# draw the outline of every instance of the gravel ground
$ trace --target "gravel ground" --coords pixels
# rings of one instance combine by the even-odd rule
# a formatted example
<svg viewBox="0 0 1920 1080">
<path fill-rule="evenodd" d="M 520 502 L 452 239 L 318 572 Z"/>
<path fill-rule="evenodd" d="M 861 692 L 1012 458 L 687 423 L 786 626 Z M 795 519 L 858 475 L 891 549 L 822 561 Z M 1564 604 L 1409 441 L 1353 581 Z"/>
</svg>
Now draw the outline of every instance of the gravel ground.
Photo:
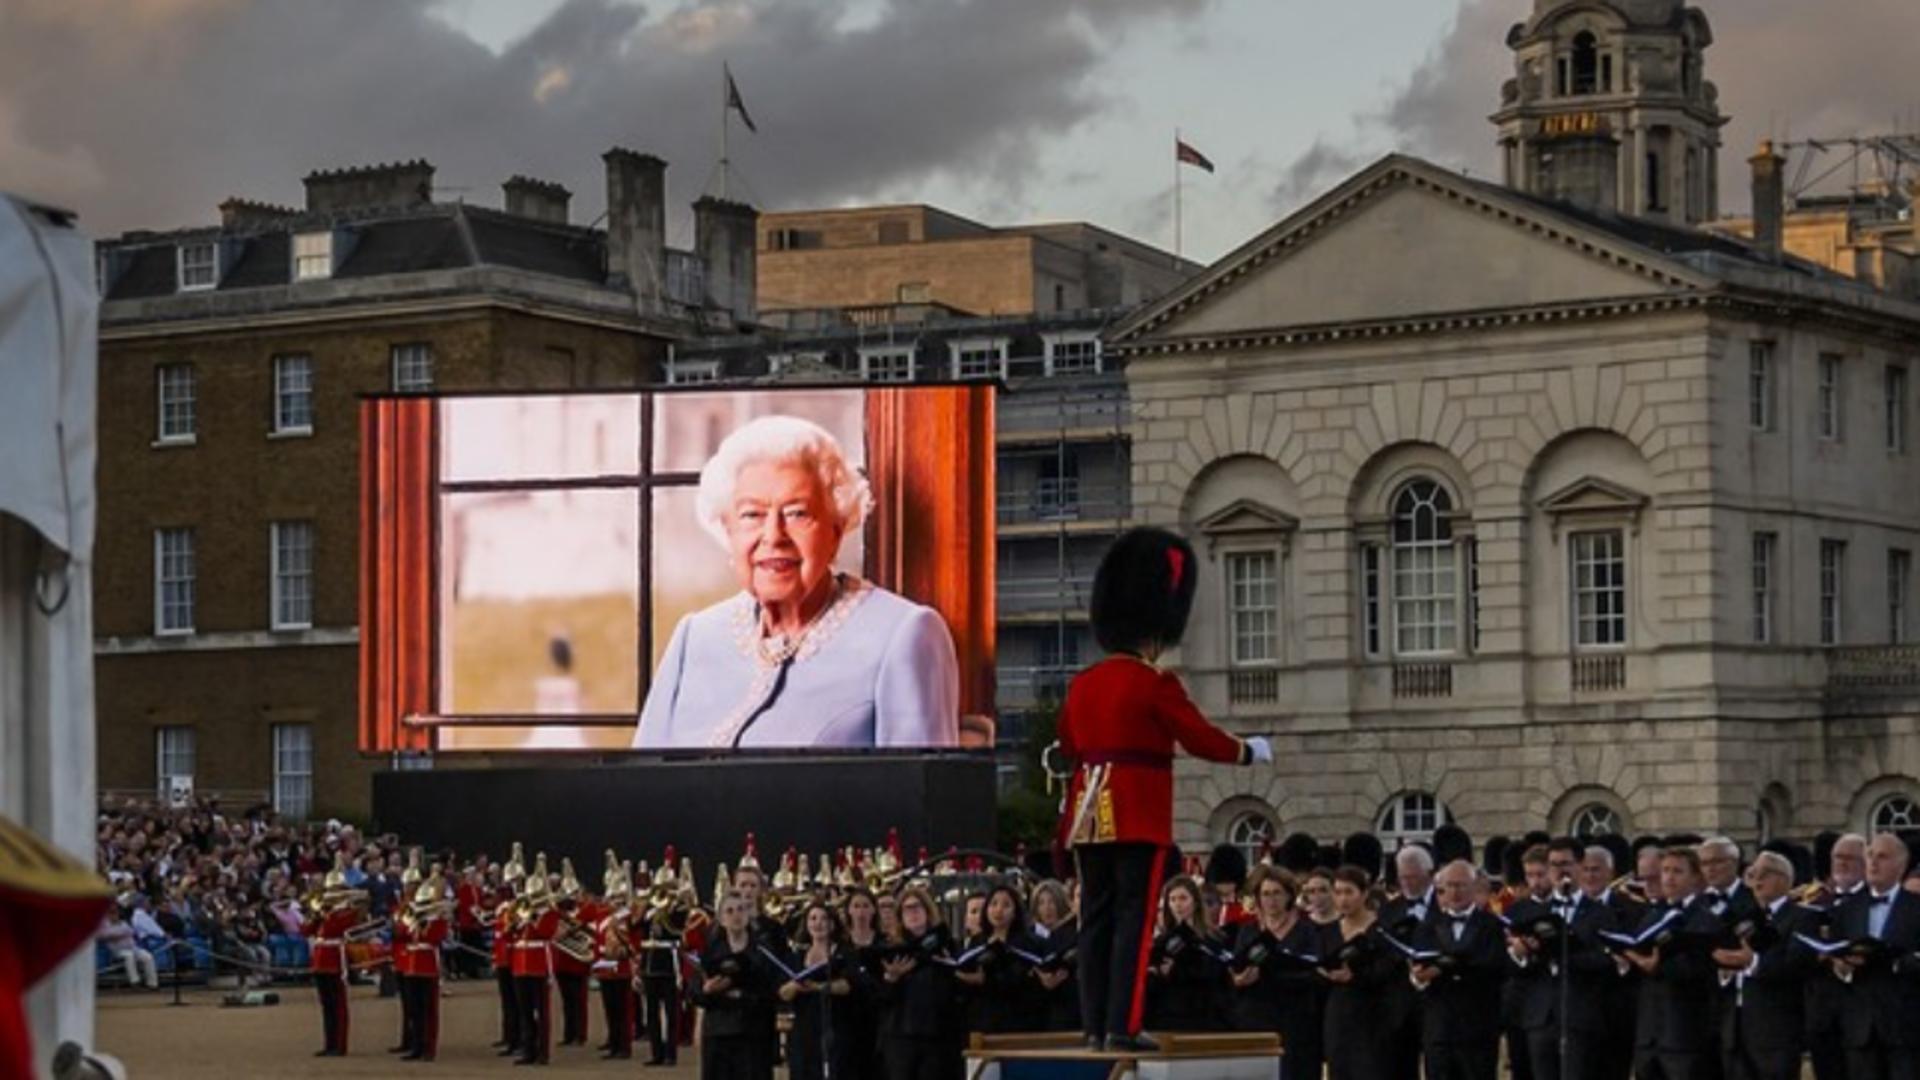
<svg viewBox="0 0 1920 1080">
<path fill-rule="evenodd" d="M 434 1064 L 403 1062 L 384 1051 L 399 1040 L 399 999 L 380 999 L 371 987 L 354 987 L 351 992 L 350 1057 L 313 1058 L 321 1043 L 320 1012 L 312 989 L 302 986 L 280 987 L 281 1003 L 272 1007 L 224 1008 L 219 1003 L 224 991 L 187 991 L 181 1008 L 170 1007 L 171 991 L 103 991 L 97 1000 L 97 1046 L 126 1063 L 131 1080 L 285 1077 L 365 1078 L 421 1075 L 449 1079 L 569 1075 L 687 1078 L 698 1076 L 694 1050 L 684 1047 L 678 1068 L 643 1068 L 644 1039 L 631 1061 L 602 1061 L 593 1047 L 605 1034 L 597 995 L 592 998 L 589 1047 L 554 1047 L 552 1065 L 545 1069 L 515 1068 L 488 1046 L 497 1034 L 497 997 L 492 982 L 451 982 L 442 1001 L 440 1053 Z"/>
</svg>

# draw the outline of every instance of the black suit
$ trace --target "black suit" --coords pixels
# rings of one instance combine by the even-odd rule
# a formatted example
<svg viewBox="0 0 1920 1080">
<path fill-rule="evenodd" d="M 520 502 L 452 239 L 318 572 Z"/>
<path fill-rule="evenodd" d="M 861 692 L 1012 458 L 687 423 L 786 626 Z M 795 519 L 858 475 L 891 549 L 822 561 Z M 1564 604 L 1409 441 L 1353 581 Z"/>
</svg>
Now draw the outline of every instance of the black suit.
<svg viewBox="0 0 1920 1080">
<path fill-rule="evenodd" d="M 1517 965 L 1512 984 L 1518 991 L 1518 1022 L 1525 1034 L 1525 1047 L 1534 1080 L 1613 1080 L 1607 1069 L 1618 1057 L 1611 1053 L 1616 1039 L 1625 1039 L 1629 1032 L 1617 1029 L 1613 998 L 1622 983 L 1614 960 L 1602 947 L 1598 932 L 1619 930 L 1619 910 L 1605 901 L 1580 897 L 1573 902 L 1565 944 L 1566 1061 L 1563 1070 L 1560 1043 L 1563 988 L 1561 982 L 1562 942 L 1557 938 L 1544 942 Z M 1529 900 L 1515 906 L 1508 914 L 1517 931 L 1524 931 L 1530 921 L 1554 909 L 1555 905 Z"/>
<path fill-rule="evenodd" d="M 1846 989 L 1842 1028 L 1847 1050 L 1848 1080 L 1920 1080 L 1920 954 L 1920 897 L 1896 886 L 1885 899 L 1864 895 L 1841 906 L 1833 921 L 1833 933 L 1836 940 L 1861 940 L 1868 937 L 1874 908 L 1884 903 L 1889 909 L 1880 937 L 1890 953 L 1855 971 Z"/>
<path fill-rule="evenodd" d="M 1813 952 L 1793 939 L 1795 934 L 1815 936 L 1819 915 L 1783 899 L 1768 915 L 1778 936 L 1778 942 L 1757 953 L 1752 972 L 1722 976 L 1720 1044 L 1725 1080 L 1798 1080 L 1806 1040 L 1805 981 L 1821 973 Z"/>
<path fill-rule="evenodd" d="M 1806 986 L 1806 1011 L 1809 1052 L 1815 1080 L 1848 1080 L 1846 1069 L 1846 1050 L 1841 1018 L 1844 1011 L 1846 986 L 1828 973 L 1808 979 Z M 1857 881 L 1851 890 L 1832 889 L 1819 909 L 1822 921 L 1829 925 L 1840 907 L 1863 894 L 1865 884 Z"/>
<path fill-rule="evenodd" d="M 1720 922 L 1698 895 L 1688 900 L 1676 925 L 1676 935 L 1659 949 L 1659 964 L 1641 981 L 1636 1020 L 1634 1069 L 1641 1080 L 1718 1080 L 1717 1043 L 1714 1024 L 1717 971 L 1710 958 L 1711 943 Z M 1650 908 L 1638 929 L 1647 928 L 1669 908 Z"/>
<path fill-rule="evenodd" d="M 1416 949 L 1439 953 L 1437 976 L 1420 991 L 1422 1048 L 1425 1055 L 1427 1080 L 1495 1080 L 1498 1070 L 1501 988 L 1508 966 L 1504 930 L 1497 919 L 1477 907 L 1458 919 L 1436 909 L 1417 931 L 1412 943 Z"/>
<path fill-rule="evenodd" d="M 1386 1010 L 1376 1021 L 1374 1037 L 1384 1041 L 1388 1074 L 1394 1080 L 1419 1080 L 1422 1040 L 1421 1000 L 1406 976 L 1406 968 L 1402 962 L 1399 975 L 1387 988 Z M 1435 889 L 1430 885 L 1425 894 L 1418 898 L 1398 897 L 1384 905 L 1379 913 L 1378 927 L 1404 940 L 1411 939 L 1420 924 L 1437 909 Z"/>
</svg>

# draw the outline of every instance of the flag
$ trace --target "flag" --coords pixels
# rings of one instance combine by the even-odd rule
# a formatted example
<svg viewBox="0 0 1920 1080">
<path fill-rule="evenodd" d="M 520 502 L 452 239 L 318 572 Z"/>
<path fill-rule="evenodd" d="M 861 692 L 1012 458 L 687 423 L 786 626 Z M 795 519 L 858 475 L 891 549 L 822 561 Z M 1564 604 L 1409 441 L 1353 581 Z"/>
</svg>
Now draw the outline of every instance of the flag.
<svg viewBox="0 0 1920 1080">
<path fill-rule="evenodd" d="M 739 90 L 731 75 L 730 70 L 723 65 L 726 87 L 726 108 L 737 110 L 743 122 L 749 131 L 757 134 L 757 128 L 747 110 Z"/>
<path fill-rule="evenodd" d="M 1184 164 L 1192 165 L 1211 173 L 1215 171 L 1214 164 L 1196 149 L 1182 140 L 1176 138 L 1176 162 Z"/>
</svg>

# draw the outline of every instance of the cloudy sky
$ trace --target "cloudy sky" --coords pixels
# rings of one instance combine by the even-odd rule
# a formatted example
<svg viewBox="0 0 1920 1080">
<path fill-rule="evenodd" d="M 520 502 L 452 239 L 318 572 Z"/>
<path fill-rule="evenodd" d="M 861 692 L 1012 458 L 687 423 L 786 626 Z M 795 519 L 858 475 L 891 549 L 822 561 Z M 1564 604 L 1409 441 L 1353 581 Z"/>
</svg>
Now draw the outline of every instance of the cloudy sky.
<svg viewBox="0 0 1920 1080">
<path fill-rule="evenodd" d="M 1494 168 L 1488 114 L 1511 67 L 1502 41 L 1532 0 L 0 0 L 0 186 L 78 209 L 95 234 L 209 222 L 229 194 L 299 204 L 301 175 L 318 168 L 424 156 L 438 166 L 439 197 L 499 205 L 499 182 L 515 172 L 559 180 L 575 190 L 574 219 L 591 220 L 602 207 L 599 153 L 618 143 L 668 159 L 670 199 L 681 206 L 716 185 L 722 61 L 731 65 L 760 133 L 734 132 L 735 194 L 770 209 L 922 200 L 991 222 L 1084 218 L 1171 246 L 1172 135 L 1176 128 L 1220 166 L 1217 174 L 1184 173 L 1185 253 L 1215 258 L 1377 155 L 1397 148 L 1485 176 Z M 1834 136 L 1920 127 L 1920 89 L 1911 76 L 1920 7 L 1914 0 L 1702 0 L 1717 34 L 1707 62 L 1727 112 L 1724 207 L 1745 210 L 1742 161 L 1763 133 Z M 691 239 L 684 215 L 676 215 L 674 243 Z"/>
</svg>

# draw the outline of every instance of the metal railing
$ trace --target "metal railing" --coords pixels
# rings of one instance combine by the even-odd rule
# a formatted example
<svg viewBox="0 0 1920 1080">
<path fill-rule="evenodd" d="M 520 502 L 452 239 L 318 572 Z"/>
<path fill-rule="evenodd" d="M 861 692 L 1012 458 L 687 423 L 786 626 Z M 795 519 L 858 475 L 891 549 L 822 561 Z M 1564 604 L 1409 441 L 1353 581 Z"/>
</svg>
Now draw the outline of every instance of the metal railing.
<svg viewBox="0 0 1920 1080">
<path fill-rule="evenodd" d="M 1078 666 L 1042 665 L 1038 666 L 1000 666 L 996 668 L 996 680 L 1002 702 L 1015 702 L 1025 704 L 1041 701 L 1056 701 L 1065 697 L 1066 687 L 1078 670 Z"/>
<path fill-rule="evenodd" d="M 1920 688 L 1920 644 L 1870 646 L 1835 646 L 1826 650 L 1828 669 L 1827 681 L 1830 686 L 1853 688 Z"/>
<path fill-rule="evenodd" d="M 1130 412 L 1123 382 L 1118 376 L 1062 376 L 1076 380 L 1071 386 L 1036 385 L 1005 396 L 996 408 L 996 428 L 999 433 L 1036 434 L 1070 431 L 1111 430 L 1117 437 L 1126 433 L 1130 423 Z"/>
<path fill-rule="evenodd" d="M 1125 520 L 1131 511 L 1129 494 L 1121 485 L 1103 486 L 1082 485 L 1077 477 L 1041 479 L 1032 486 L 1000 490 L 996 494 L 996 514 L 999 524 L 1006 525 Z"/>
<path fill-rule="evenodd" d="M 1001 577 L 997 583 L 996 599 L 1000 615 L 1063 611 L 1085 611 L 1089 607 L 1093 582 L 1092 575 L 1081 576 L 1018 578 Z"/>
<path fill-rule="evenodd" d="M 1453 692 L 1453 664 L 1446 662 L 1428 662 L 1424 663 L 1395 663 L 1392 669 L 1392 695 L 1397 698 L 1438 698 L 1451 697 Z"/>
<path fill-rule="evenodd" d="M 1228 693 L 1230 704 L 1267 704 L 1278 703 L 1280 696 L 1280 671 L 1275 668 L 1257 668 L 1253 669 L 1237 669 L 1228 671 Z"/>
</svg>

